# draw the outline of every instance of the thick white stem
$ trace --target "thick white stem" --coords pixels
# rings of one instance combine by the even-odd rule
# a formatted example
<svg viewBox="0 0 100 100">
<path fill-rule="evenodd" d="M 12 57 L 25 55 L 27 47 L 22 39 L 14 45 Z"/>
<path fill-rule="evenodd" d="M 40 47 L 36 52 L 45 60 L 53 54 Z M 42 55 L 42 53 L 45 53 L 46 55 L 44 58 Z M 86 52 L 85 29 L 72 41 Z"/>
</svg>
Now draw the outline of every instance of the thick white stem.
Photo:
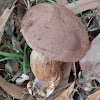
<svg viewBox="0 0 100 100">
<path fill-rule="evenodd" d="M 43 97 L 48 97 L 51 93 L 52 95 L 52 93 L 57 85 L 58 85 L 60 78 L 60 69 L 61 71 L 60 66 L 60 62 L 58 61 L 56 61 L 44 56 L 33 50 L 31 54 L 30 61 L 32 71 L 34 74 L 36 78 L 35 79 L 33 83 L 32 89 L 34 89 L 32 90 L 36 92 L 33 94 Z"/>
</svg>

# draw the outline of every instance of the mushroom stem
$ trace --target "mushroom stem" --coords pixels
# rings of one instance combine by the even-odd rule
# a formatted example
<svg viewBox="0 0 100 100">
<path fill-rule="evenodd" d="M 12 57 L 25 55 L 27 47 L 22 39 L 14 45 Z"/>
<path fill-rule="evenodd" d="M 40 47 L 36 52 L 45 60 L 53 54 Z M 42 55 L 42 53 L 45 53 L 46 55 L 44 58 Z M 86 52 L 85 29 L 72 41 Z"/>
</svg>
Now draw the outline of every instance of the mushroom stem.
<svg viewBox="0 0 100 100">
<path fill-rule="evenodd" d="M 30 61 L 32 72 L 34 73 L 35 77 L 35 79 L 32 86 L 32 89 L 35 96 L 35 97 L 39 98 L 37 97 L 42 97 L 42 99 L 47 97 L 53 92 L 55 88 L 58 84 L 60 79 L 60 62 L 58 61 L 56 61 L 44 56 L 33 50 L 31 54 Z"/>
</svg>

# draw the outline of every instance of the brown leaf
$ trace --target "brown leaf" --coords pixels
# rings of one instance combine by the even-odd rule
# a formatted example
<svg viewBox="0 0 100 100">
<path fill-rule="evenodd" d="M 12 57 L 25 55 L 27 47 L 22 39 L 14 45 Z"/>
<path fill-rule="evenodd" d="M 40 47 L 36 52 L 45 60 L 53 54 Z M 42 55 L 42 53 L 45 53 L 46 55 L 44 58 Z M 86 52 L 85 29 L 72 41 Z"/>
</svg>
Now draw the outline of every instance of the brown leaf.
<svg viewBox="0 0 100 100">
<path fill-rule="evenodd" d="M 74 86 L 75 82 L 73 82 L 71 86 L 66 89 L 62 94 L 55 99 L 56 100 L 64 100 L 68 99 L 74 88 Z"/>
<path fill-rule="evenodd" d="M 89 81 L 94 80 L 96 79 L 99 83 L 100 81 L 100 75 L 99 77 L 100 73 L 100 33 L 92 42 L 90 46 L 90 48 L 86 54 L 80 61 L 80 63 L 83 75 L 84 79 Z"/>
<path fill-rule="evenodd" d="M 99 6 L 100 5 L 100 1 L 98 0 L 85 0 L 87 1 L 83 0 L 79 0 L 77 1 L 76 2 L 76 3 L 79 7 L 81 12 L 83 12 L 87 10 L 93 9 Z M 67 0 L 56 0 L 59 4 L 63 5 L 67 8 L 68 8 L 73 11 L 74 14 L 78 14 L 79 12 L 79 11 L 76 6 L 73 2 L 69 4 L 67 4 Z M 70 0 L 70 1 L 71 1 L 72 0 Z M 59 3 L 59 1 L 60 1 L 60 2 Z"/>
<path fill-rule="evenodd" d="M 98 91 L 88 96 L 85 100 L 100 100 L 100 90 L 98 90 Z"/>
<path fill-rule="evenodd" d="M 65 5 L 69 3 L 68 0 L 56 0 L 57 3 L 63 5 Z"/>
<path fill-rule="evenodd" d="M 20 87 L 10 83 L 5 80 L 3 83 L 3 79 L 0 75 L 0 87 L 5 91 L 11 96 L 17 99 L 22 99 L 22 93 L 24 89 L 23 89 Z"/>
<path fill-rule="evenodd" d="M 11 6 L 13 7 L 9 9 L 10 8 L 6 8 L 4 12 L 0 17 L 0 42 L 1 44 L 1 40 L 4 30 L 4 28 L 5 24 L 13 10 L 15 6 Z"/>
</svg>

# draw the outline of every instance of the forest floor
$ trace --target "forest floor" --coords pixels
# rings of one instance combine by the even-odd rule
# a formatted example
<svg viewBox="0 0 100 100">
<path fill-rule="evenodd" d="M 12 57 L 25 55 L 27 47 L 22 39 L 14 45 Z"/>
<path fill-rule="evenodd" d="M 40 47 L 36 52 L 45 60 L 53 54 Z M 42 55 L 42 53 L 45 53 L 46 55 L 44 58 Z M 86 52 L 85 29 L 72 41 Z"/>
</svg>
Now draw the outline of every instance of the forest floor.
<svg viewBox="0 0 100 100">
<path fill-rule="evenodd" d="M 34 79 L 35 78 L 31 70 L 30 65 L 30 55 L 32 50 L 27 44 L 21 33 L 21 27 L 22 19 L 26 12 L 30 7 L 42 2 L 50 2 L 54 3 L 56 1 L 48 0 L 40 0 L 42 1 L 34 0 L 25 0 L 30 2 L 29 3 L 24 0 L 16 0 L 18 1 L 12 0 L 7 0 L 9 2 L 4 2 L 5 0 L 1 0 L 0 3 L 0 7 L 2 8 L 0 11 L 1 18 L 3 19 L 0 23 L 0 72 L 0 100 L 21 100 L 19 99 L 26 100 L 34 100 L 36 99 L 31 96 L 30 96 L 27 89 L 26 88 L 29 81 Z M 98 59 L 98 61 L 94 66 L 94 62 L 91 66 L 91 71 L 87 68 L 83 70 L 86 70 L 85 77 L 90 78 L 92 78 L 90 76 L 95 74 L 95 78 L 88 82 L 81 82 L 84 81 L 84 75 L 82 75 L 82 71 L 84 72 L 81 68 L 80 64 L 79 63 L 80 61 L 74 63 L 74 68 L 71 64 L 65 63 L 63 63 L 62 70 L 65 70 L 61 72 L 65 74 L 66 75 L 64 75 L 66 84 L 60 85 L 56 88 L 53 94 L 48 98 L 45 100 L 53 100 L 63 93 L 64 92 L 69 95 L 67 96 L 62 95 L 66 98 L 64 99 L 56 99 L 59 100 L 100 100 L 100 73 L 100 67 L 99 63 L 100 63 Z M 100 31 L 100 6 L 93 9 L 82 12 L 82 15 L 80 14 L 75 15 L 80 18 L 82 22 L 88 33 L 89 37 L 90 44 L 92 44 L 92 41 L 99 35 Z M 94 56 L 96 56 L 100 54 L 100 46 L 95 46 L 97 50 L 92 53 L 97 52 L 97 55 Z M 11 5 L 10 10 L 6 10 L 4 9 Z M 91 58 L 87 57 L 86 57 L 87 61 Z M 14 2 L 16 3 L 15 4 L 11 6 Z M 97 69 L 96 70 L 97 63 L 98 65 Z M 92 57 L 91 54 L 88 56 Z M 98 41 L 100 42 L 100 37 Z M 95 60 L 96 57 L 93 56 Z M 66 67 L 67 68 L 63 68 L 63 66 Z M 5 13 L 2 12 L 6 11 L 5 12 Z M 76 81 L 75 82 L 75 83 L 72 82 Z M 98 77 L 96 76 L 99 75 Z"/>
</svg>

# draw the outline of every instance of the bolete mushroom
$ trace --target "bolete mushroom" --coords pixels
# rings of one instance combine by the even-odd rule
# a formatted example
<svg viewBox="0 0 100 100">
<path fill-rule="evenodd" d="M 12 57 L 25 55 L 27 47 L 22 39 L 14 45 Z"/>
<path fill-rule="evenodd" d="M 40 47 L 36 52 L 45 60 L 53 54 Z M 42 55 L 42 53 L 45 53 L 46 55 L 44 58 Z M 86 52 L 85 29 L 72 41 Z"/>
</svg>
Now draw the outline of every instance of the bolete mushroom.
<svg viewBox="0 0 100 100">
<path fill-rule="evenodd" d="M 53 91 L 58 84 L 60 79 L 60 62 L 75 62 L 80 60 L 85 54 L 87 52 L 89 43 L 88 38 L 88 34 L 85 29 L 80 20 L 68 9 L 60 5 L 51 3 L 42 3 L 37 5 L 36 5 L 29 9 L 25 15 L 22 21 L 22 28 L 21 30 L 24 37 L 29 46 L 33 49 L 31 56 L 30 62 L 31 64 L 31 68 L 36 78 L 35 77 L 32 88 L 34 93 L 33 93 L 37 98 L 42 97 L 42 99 L 49 96 Z"/>
</svg>

